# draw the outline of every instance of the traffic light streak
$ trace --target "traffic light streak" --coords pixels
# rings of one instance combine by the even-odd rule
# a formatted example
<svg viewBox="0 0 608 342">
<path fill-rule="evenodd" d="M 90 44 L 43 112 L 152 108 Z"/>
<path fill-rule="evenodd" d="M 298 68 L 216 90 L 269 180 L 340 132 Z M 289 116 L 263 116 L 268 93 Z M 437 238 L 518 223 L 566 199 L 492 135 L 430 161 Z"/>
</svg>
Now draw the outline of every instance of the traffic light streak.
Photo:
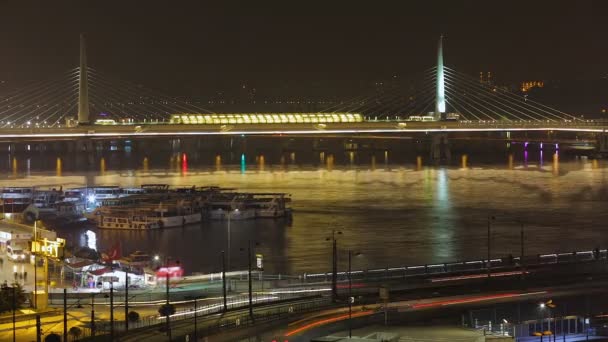
<svg viewBox="0 0 608 342">
<path fill-rule="evenodd" d="M 350 315 L 346 314 L 335 317 L 329 318 L 313 322 L 296 329 L 290 331 L 285 334 L 286 338 L 312 328 L 331 323 L 347 319 L 348 319 Z M 373 314 L 376 311 L 370 310 L 367 311 L 359 312 L 352 314 L 352 318 L 366 316 Z"/>
</svg>

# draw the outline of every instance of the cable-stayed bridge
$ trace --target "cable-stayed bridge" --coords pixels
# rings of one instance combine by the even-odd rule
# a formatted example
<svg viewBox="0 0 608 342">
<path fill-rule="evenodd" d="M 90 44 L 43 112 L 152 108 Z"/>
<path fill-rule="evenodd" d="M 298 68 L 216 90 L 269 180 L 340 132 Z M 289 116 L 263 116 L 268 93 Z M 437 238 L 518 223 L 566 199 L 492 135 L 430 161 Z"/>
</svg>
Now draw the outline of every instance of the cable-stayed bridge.
<svg viewBox="0 0 608 342">
<path fill-rule="evenodd" d="M 601 150 L 607 150 L 606 130 L 608 122 L 586 120 L 519 95 L 501 87 L 481 82 L 443 64 L 442 37 L 438 42 L 437 65 L 424 71 L 415 86 L 407 91 L 397 86 L 382 92 L 353 97 L 312 113 L 212 113 L 200 104 L 182 100 L 100 72 L 86 65 L 85 39 L 81 37 L 80 66 L 52 79 L 35 83 L 0 97 L 0 140 L 8 141 L 21 140 L 117 139 L 126 138 L 251 135 L 336 136 L 401 136 L 409 134 L 431 134 L 437 141 L 433 144 L 444 144 L 450 134 L 475 134 L 496 132 L 505 139 L 512 139 L 512 135 L 545 132 L 552 135 L 555 142 L 559 137 L 553 132 L 571 132 L 591 140 L 596 139 Z"/>
</svg>

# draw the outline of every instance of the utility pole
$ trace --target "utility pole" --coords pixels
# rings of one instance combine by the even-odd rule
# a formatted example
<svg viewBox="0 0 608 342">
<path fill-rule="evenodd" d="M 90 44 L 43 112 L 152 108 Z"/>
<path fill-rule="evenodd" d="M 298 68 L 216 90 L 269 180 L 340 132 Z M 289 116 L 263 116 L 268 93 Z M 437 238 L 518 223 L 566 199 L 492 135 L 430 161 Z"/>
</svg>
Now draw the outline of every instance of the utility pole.
<svg viewBox="0 0 608 342">
<path fill-rule="evenodd" d="M 95 314 L 94 307 L 95 303 L 94 299 L 95 297 L 95 293 L 91 293 L 91 336 L 94 337 L 95 335 L 96 330 L 95 323 Z"/>
<path fill-rule="evenodd" d="M 38 314 L 36 314 L 36 340 L 37 342 L 41 342 L 41 326 L 40 315 Z"/>
<path fill-rule="evenodd" d="M 488 216 L 487 223 L 487 276 L 488 280 L 490 279 L 491 275 L 491 226 L 491 218 L 492 217 Z"/>
<path fill-rule="evenodd" d="M 16 315 L 15 317 L 16 311 L 16 294 L 15 285 L 13 285 L 12 290 L 12 317 L 13 337 L 13 342 L 16 342 Z"/>
<path fill-rule="evenodd" d="M 67 290 L 65 287 L 63 290 L 63 335 L 64 341 L 68 341 L 67 319 Z"/>
<path fill-rule="evenodd" d="M 168 260 L 169 259 L 165 258 L 166 278 L 166 311 L 167 309 L 166 316 L 166 326 L 167 334 L 169 338 L 169 341 L 171 341 L 170 318 L 169 312 L 170 300 L 169 294 L 170 288 L 170 277 L 168 264 Z"/>
<path fill-rule="evenodd" d="M 197 302 L 199 297 L 195 297 L 194 302 L 194 341 L 198 342 L 198 338 L 197 331 L 198 331 L 197 326 Z"/>
<path fill-rule="evenodd" d="M 337 241 L 333 235 L 332 238 L 333 242 L 332 257 L 332 295 L 333 303 L 337 301 L 338 292 L 337 294 Z"/>
<path fill-rule="evenodd" d="M 113 297 L 114 292 L 113 283 L 113 279 L 111 279 L 110 284 L 110 335 L 112 342 L 114 339 L 114 316 L 113 303 L 114 295 Z"/>
<path fill-rule="evenodd" d="M 352 252 L 350 249 L 348 252 L 348 270 L 349 292 L 349 296 L 348 300 L 349 304 L 349 318 L 348 322 L 349 330 L 349 339 L 352 338 L 352 285 L 352 276 L 351 274 L 352 270 L 351 266 Z"/>
<path fill-rule="evenodd" d="M 227 310 L 227 298 L 226 285 L 225 258 L 225 252 L 223 251 L 221 252 L 222 270 L 222 275 L 223 305 L 223 311 L 226 312 Z"/>
<path fill-rule="evenodd" d="M 248 277 L 249 297 L 249 314 L 251 319 L 253 320 L 254 318 L 253 314 L 252 291 L 252 261 L 251 240 L 249 240 L 248 249 Z"/>
<path fill-rule="evenodd" d="M 125 272 L 125 312 L 124 310 L 125 318 L 125 331 L 127 331 L 128 333 L 129 327 L 128 306 L 128 297 L 129 279 L 128 272 Z"/>
<path fill-rule="evenodd" d="M 520 249 L 521 247 L 520 254 L 521 258 L 520 262 L 522 263 L 523 266 L 524 248 L 524 226 L 523 222 L 520 222 Z"/>
</svg>

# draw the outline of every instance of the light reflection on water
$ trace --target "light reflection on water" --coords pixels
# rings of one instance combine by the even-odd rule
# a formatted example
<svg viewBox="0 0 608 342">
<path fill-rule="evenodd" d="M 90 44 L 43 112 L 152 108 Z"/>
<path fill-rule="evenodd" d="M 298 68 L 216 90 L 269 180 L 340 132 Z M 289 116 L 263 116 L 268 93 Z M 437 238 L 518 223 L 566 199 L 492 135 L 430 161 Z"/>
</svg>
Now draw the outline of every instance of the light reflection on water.
<svg viewBox="0 0 608 342">
<path fill-rule="evenodd" d="M 331 246 L 325 239 L 332 229 L 342 230 L 339 242 L 341 267 L 345 266 L 347 248 L 363 252 L 363 258 L 357 258 L 357 268 L 381 267 L 457 260 L 485 256 L 487 215 L 498 217 L 491 229 L 494 256 L 519 254 L 519 219 L 525 223 L 527 251 L 535 253 L 607 246 L 608 234 L 603 234 L 608 217 L 608 180 L 605 162 L 581 159 L 564 162 L 554 153 L 546 152 L 544 165 L 527 153 L 505 156 L 501 163 L 479 166 L 458 160 L 455 167 L 424 166 L 420 158 L 407 165 L 377 163 L 372 157 L 365 165 L 350 165 L 357 161 L 354 155 L 347 153 L 346 164 L 335 165 L 333 154 L 324 154 L 319 167 L 293 165 L 296 161 L 295 152 L 287 155 L 288 165 L 270 164 L 269 159 L 259 155 L 257 166 L 244 155 L 239 155 L 239 163 L 227 166 L 220 155 L 212 154 L 210 165 L 202 167 L 192 162 L 194 155 L 178 153 L 171 157 L 168 168 L 152 168 L 151 155 L 137 160 L 135 169 L 120 168 L 124 159 L 112 157 L 93 160 L 97 167 L 87 172 L 66 172 L 65 165 L 69 158 L 54 159 L 48 171 L 19 170 L 19 161 L 12 157 L 1 186 L 48 185 L 116 184 L 132 186 L 148 183 L 164 183 L 176 186 L 215 185 L 253 192 L 287 192 L 293 194 L 293 222 L 282 220 L 232 221 L 230 260 L 236 269 L 246 267 L 246 258 L 240 250 L 250 240 L 259 242 L 267 271 L 287 273 L 326 271 L 330 269 Z M 220 251 L 228 249 L 227 222 L 206 222 L 184 228 L 144 232 L 94 230 L 97 249 L 103 252 L 120 240 L 124 255 L 137 250 L 168 255 L 180 260 L 188 272 L 219 271 Z M 92 245 L 90 227 L 59 227 L 62 235 L 80 246 Z"/>
</svg>

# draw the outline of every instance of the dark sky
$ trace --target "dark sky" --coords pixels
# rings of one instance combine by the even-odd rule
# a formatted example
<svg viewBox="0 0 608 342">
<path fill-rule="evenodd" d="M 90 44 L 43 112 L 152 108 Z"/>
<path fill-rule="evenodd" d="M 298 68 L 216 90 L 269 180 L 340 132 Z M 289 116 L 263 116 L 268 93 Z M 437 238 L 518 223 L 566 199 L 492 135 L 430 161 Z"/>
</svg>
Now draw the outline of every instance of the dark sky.
<svg viewBox="0 0 608 342">
<path fill-rule="evenodd" d="M 436 42 L 440 32 L 445 35 L 446 64 L 474 76 L 480 71 L 493 71 L 496 80 L 506 83 L 529 79 L 599 78 L 608 71 L 608 1 L 374 1 L 219 1 L 212 3 L 204 1 L 15 1 L 0 1 L 0 79 L 12 82 L 45 78 L 76 66 L 78 62 L 78 33 L 87 31 L 90 66 L 124 79 L 178 92 L 188 89 L 204 93 L 244 81 L 262 87 L 270 87 L 292 82 L 300 85 L 358 82 L 387 78 L 394 74 L 407 78 L 433 66 L 435 57 Z"/>
</svg>

